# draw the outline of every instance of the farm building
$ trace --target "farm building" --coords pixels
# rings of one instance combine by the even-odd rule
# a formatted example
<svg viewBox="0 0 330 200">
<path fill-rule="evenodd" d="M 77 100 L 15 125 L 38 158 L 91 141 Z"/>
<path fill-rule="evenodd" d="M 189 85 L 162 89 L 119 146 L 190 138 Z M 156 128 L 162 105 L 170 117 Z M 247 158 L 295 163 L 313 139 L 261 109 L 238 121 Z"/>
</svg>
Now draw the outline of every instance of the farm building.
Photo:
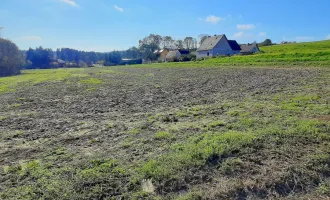
<svg viewBox="0 0 330 200">
<path fill-rule="evenodd" d="M 156 50 L 154 53 L 158 55 L 159 55 L 159 56 L 158 60 L 163 61 L 165 61 L 166 57 L 169 52 L 169 50 L 167 49 L 162 49 L 160 50 Z"/>
<path fill-rule="evenodd" d="M 166 61 L 174 61 L 175 59 L 179 59 L 181 56 L 181 54 L 179 50 L 171 50 L 173 51 L 169 51 L 166 57 Z"/>
<path fill-rule="evenodd" d="M 243 45 L 240 46 L 242 50 L 241 49 L 241 54 L 248 55 L 246 54 L 251 54 L 255 53 L 260 52 L 260 51 L 257 44 L 255 43 L 251 44 Z"/>
<path fill-rule="evenodd" d="M 211 36 L 207 37 L 200 46 L 197 51 L 197 58 L 209 57 L 221 55 L 230 55 L 239 54 L 241 50 L 240 46 L 239 46 L 235 40 L 228 40 L 226 36 L 227 35 L 216 35 L 212 37 Z"/>
<path fill-rule="evenodd" d="M 64 60 L 58 59 L 56 60 L 58 64 L 59 69 L 60 68 L 61 68 L 65 67 L 66 63 Z"/>
</svg>

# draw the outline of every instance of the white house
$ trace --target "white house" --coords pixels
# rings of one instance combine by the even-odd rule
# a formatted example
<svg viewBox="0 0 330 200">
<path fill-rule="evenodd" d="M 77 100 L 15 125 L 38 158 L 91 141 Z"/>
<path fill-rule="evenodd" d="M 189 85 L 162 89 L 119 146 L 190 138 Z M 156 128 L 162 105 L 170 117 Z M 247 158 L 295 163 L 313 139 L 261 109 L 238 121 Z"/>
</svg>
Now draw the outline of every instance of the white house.
<svg viewBox="0 0 330 200">
<path fill-rule="evenodd" d="M 197 58 L 209 57 L 221 55 L 230 55 L 239 54 L 241 50 L 240 46 L 238 44 L 235 40 L 228 40 L 226 36 L 227 35 L 216 35 L 212 37 L 211 36 L 207 37 L 200 46 L 197 51 Z"/>
</svg>

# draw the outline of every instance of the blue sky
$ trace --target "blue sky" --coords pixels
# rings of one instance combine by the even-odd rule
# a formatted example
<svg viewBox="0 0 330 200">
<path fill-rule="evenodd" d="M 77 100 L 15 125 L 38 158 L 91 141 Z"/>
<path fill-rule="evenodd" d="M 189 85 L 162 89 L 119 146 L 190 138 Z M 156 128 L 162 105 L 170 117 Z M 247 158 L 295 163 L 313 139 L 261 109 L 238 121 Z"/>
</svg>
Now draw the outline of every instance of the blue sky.
<svg viewBox="0 0 330 200">
<path fill-rule="evenodd" d="M 205 1 L 171 0 L 164 1 L 146 0 L 0 0 L 0 27 L 6 27 L 2 32 L 2 36 L 12 40 L 22 49 L 34 48 L 40 46 L 56 49 L 62 47 L 67 47 L 89 51 L 102 51 L 121 50 L 138 45 L 138 40 L 152 33 L 171 36 L 175 39 L 182 39 L 186 36 L 191 36 L 197 38 L 201 34 L 226 34 L 228 38 L 235 39 L 241 43 L 260 41 L 269 38 L 276 42 L 286 40 L 299 42 L 330 39 L 330 0 L 231 0 L 211 0 Z"/>
</svg>

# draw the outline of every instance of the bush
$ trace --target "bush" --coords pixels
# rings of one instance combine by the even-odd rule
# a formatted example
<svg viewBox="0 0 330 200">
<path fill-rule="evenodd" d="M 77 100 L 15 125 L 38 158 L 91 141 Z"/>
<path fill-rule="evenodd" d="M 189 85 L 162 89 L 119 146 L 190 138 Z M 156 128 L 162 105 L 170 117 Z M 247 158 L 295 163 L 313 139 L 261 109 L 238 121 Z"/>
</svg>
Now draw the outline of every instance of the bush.
<svg viewBox="0 0 330 200">
<path fill-rule="evenodd" d="M 49 64 L 49 68 L 58 68 L 59 67 L 59 63 L 57 62 L 52 62 Z"/>
<path fill-rule="evenodd" d="M 195 61 L 196 59 L 196 55 L 189 54 L 191 55 L 186 55 L 182 56 L 179 60 L 180 62 Z"/>
<path fill-rule="evenodd" d="M 72 62 L 70 63 L 66 63 L 66 67 L 69 68 L 80 68 L 79 64 L 75 63 L 76 62 Z"/>
<path fill-rule="evenodd" d="M 2 39 L 0 37 L 0 76 L 5 76 L 16 75 L 20 73 L 20 68 L 22 64 L 23 66 L 23 57 L 20 51 L 16 45 L 12 42 L 8 40 Z"/>
<path fill-rule="evenodd" d="M 104 66 L 116 66 L 118 64 L 107 62 L 106 63 L 105 61 Z"/>
</svg>

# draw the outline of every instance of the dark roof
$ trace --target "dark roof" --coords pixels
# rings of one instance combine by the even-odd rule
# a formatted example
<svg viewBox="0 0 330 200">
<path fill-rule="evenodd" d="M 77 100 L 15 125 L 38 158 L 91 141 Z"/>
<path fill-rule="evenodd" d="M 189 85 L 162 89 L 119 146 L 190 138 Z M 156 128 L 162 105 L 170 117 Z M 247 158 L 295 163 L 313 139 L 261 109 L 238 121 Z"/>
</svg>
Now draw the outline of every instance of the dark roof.
<svg viewBox="0 0 330 200">
<path fill-rule="evenodd" d="M 190 54 L 190 51 L 188 50 L 177 50 L 182 54 L 180 55 L 185 55 Z"/>
<path fill-rule="evenodd" d="M 259 51 L 259 49 L 256 43 L 252 43 L 254 44 L 242 45 L 240 46 L 242 50 L 240 51 L 243 53 L 253 53 L 253 48 L 256 47 L 258 48 Z"/>
<path fill-rule="evenodd" d="M 228 40 L 228 42 L 230 46 L 232 49 L 233 50 L 235 50 L 240 51 L 241 49 L 239 45 L 236 40 Z"/>
<path fill-rule="evenodd" d="M 206 38 L 200 46 L 197 51 L 201 51 L 210 50 L 214 48 L 219 42 L 223 37 L 227 37 L 224 35 L 216 35 L 218 36 L 210 37 L 210 36 Z"/>
</svg>

